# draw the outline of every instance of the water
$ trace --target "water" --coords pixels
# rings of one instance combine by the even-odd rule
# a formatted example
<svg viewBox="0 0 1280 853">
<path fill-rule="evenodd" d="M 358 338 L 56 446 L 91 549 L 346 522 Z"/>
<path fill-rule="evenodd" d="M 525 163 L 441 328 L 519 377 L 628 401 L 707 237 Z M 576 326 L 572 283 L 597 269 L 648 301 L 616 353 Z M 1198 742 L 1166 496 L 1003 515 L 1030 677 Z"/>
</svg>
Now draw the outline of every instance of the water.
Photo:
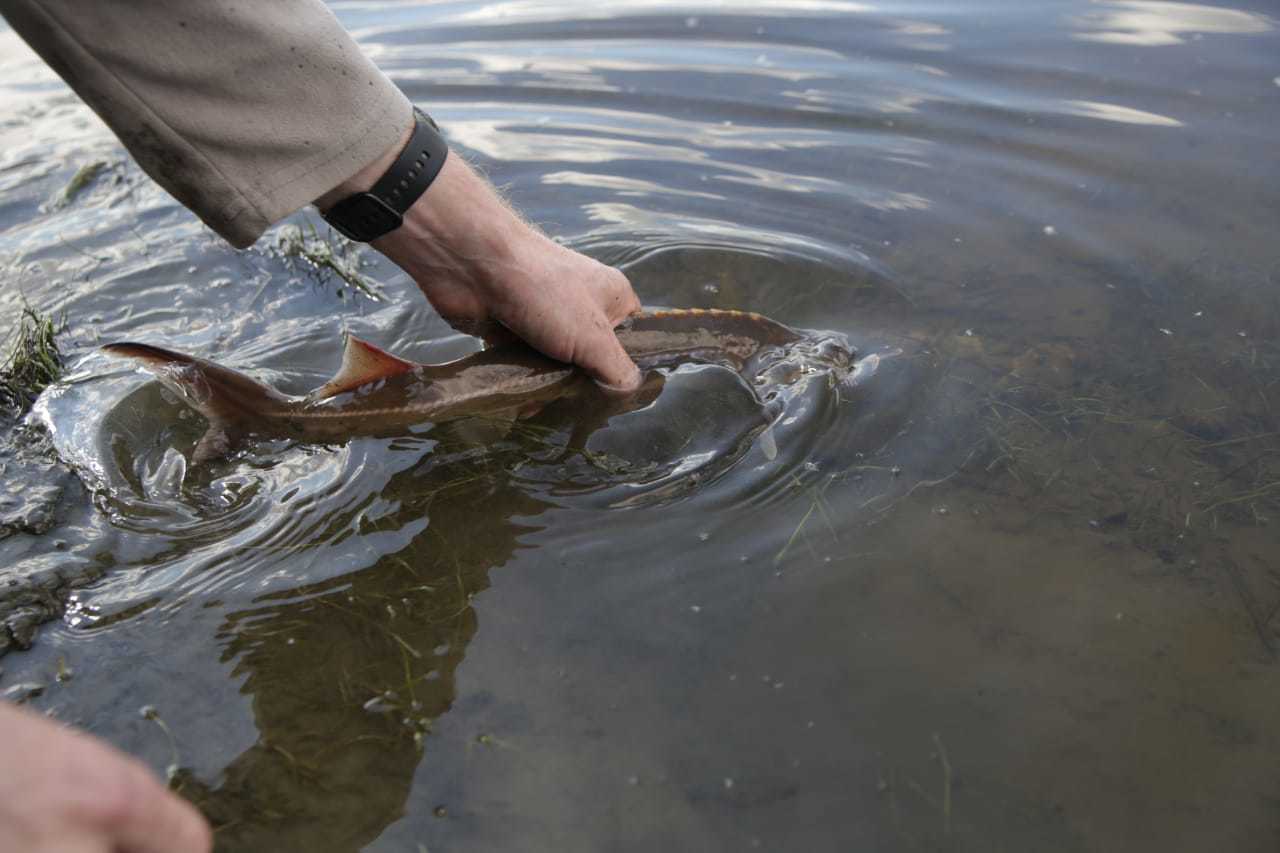
<svg viewBox="0 0 1280 853">
<path fill-rule="evenodd" d="M 231 252 L 143 178 L 105 129 L 6 31 L 1 32 L 0 259 L 4 306 L 66 312 L 75 371 L 40 407 L 83 480 L 59 472 L 25 434 L 7 446 L 4 513 L 7 617 L 33 645 L 4 657 L 0 689 L 83 726 L 162 769 L 176 759 L 180 789 L 210 815 L 222 850 L 761 849 L 1274 850 L 1279 839 L 1280 427 L 1276 417 L 1280 91 L 1278 19 L 1273 8 L 1123 0 L 1089 3 L 723 2 L 683 5 L 631 0 L 606 6 L 526 2 L 334 5 L 369 53 L 533 219 L 572 245 L 625 268 L 646 304 L 754 309 L 794 326 L 842 332 L 864 353 L 898 353 L 847 395 L 814 382 L 788 402 L 772 461 L 754 440 L 751 397 L 726 370 L 679 371 L 656 403 L 594 434 L 591 446 L 618 469 L 555 455 L 582 409 L 570 401 L 539 417 L 539 430 L 489 441 L 445 432 L 324 447 L 256 446 L 234 462 L 192 471 L 181 459 L 200 427 L 143 377 L 91 354 L 95 344 L 125 336 L 201 352 L 298 392 L 331 370 L 344 328 L 424 360 L 467 352 L 393 269 L 367 258 L 383 301 L 312 278 L 268 249 Z M 80 165 L 107 165 L 72 203 L 55 200 Z M 687 463 L 689 476 L 644 477 L 651 461 Z M 141 706 L 154 705 L 175 736 L 176 756 Z M 30 636 L 43 600 L 66 611 Z"/>
</svg>

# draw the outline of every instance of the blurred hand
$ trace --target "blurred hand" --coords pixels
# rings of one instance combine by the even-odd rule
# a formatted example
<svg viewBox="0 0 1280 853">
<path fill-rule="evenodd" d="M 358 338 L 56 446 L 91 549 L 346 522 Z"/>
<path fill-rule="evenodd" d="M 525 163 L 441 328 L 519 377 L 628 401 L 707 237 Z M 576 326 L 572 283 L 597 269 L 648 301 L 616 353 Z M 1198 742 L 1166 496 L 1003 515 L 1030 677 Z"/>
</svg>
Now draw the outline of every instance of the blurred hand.
<svg viewBox="0 0 1280 853">
<path fill-rule="evenodd" d="M 608 388 L 629 391 L 639 386 L 640 373 L 617 340 L 613 328 L 640 308 L 639 301 L 623 273 L 557 244 L 522 220 L 456 153 L 451 153 L 433 184 L 407 212 L 403 226 L 371 244 L 411 275 L 440 315 L 461 331 L 485 336 L 492 323 L 500 324 L 548 356 L 578 365 Z M 317 201 L 322 208 L 374 184 L 394 160 L 402 145 L 397 145 L 380 159 Z"/>
<path fill-rule="evenodd" d="M 213 839 L 207 823 L 195 808 L 163 786 L 143 764 L 90 737 L 28 711 L 0 702 L 0 850 L 27 853 L 209 853 Z"/>
</svg>

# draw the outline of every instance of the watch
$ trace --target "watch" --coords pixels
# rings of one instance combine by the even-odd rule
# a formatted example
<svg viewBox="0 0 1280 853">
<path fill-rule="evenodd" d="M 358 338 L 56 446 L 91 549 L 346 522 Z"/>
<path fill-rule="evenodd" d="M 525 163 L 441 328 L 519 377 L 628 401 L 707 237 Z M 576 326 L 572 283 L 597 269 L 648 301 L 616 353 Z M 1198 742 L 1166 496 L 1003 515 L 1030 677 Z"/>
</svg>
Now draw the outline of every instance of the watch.
<svg viewBox="0 0 1280 853">
<path fill-rule="evenodd" d="M 433 119 L 414 107 L 415 125 L 410 139 L 395 161 L 371 189 L 346 197 L 321 214 L 328 224 L 351 240 L 369 243 L 401 226 L 405 212 L 428 188 L 440 172 L 448 153 L 448 147 Z"/>
</svg>

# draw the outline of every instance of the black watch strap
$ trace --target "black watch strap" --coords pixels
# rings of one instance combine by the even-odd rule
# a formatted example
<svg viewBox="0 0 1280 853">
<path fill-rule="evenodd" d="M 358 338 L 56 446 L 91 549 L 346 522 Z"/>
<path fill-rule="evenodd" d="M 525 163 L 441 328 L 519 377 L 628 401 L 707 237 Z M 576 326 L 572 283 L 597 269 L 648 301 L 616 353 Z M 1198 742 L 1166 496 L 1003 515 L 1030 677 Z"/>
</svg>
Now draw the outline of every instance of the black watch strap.
<svg viewBox="0 0 1280 853">
<path fill-rule="evenodd" d="M 321 215 L 331 226 L 352 240 L 368 243 L 400 227 L 405 212 L 428 188 L 442 168 L 448 153 L 448 148 L 435 123 L 427 114 L 414 108 L 415 124 L 410 140 L 392 165 L 370 190 L 352 195 L 338 202 Z"/>
</svg>

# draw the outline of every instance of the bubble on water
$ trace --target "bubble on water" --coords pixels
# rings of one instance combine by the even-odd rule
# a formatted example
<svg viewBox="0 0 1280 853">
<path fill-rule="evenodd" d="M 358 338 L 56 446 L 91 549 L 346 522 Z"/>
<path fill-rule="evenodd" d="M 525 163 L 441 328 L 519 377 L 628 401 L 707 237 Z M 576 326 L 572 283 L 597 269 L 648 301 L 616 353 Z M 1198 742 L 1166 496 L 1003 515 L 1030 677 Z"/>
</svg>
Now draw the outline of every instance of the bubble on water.
<svg viewBox="0 0 1280 853">
<path fill-rule="evenodd" d="M 1055 227 L 1051 225 L 1048 225 L 1043 228 L 1043 233 L 1047 236 L 1051 236 L 1056 235 L 1057 232 Z"/>
<path fill-rule="evenodd" d="M 692 16 L 685 19 L 685 26 L 690 29 L 697 28 L 700 23 L 700 18 Z"/>
</svg>

